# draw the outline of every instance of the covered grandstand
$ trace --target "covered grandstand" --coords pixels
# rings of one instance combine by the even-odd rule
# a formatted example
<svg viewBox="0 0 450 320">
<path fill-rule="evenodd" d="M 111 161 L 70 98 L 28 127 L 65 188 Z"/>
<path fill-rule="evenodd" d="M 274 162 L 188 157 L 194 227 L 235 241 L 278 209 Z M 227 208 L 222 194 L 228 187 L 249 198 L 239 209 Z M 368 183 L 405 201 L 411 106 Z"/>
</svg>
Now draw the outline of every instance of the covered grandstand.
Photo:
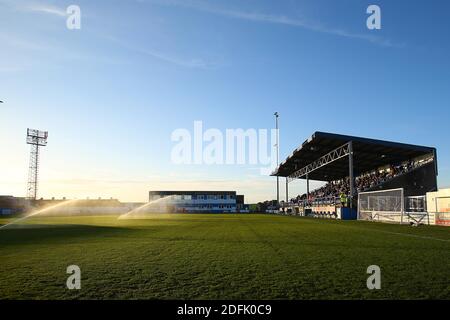
<svg viewBox="0 0 450 320">
<path fill-rule="evenodd" d="M 286 158 L 271 175 L 286 178 L 286 200 L 283 204 L 291 210 L 301 210 L 307 207 L 314 211 L 314 207 L 320 206 L 320 211 L 325 211 L 331 216 L 337 216 L 336 207 L 348 206 L 348 217 L 355 217 L 354 210 L 357 194 L 361 192 L 402 188 L 405 197 L 423 196 L 428 192 L 437 191 L 437 168 L 436 149 L 432 147 L 421 146 L 373 139 L 321 132 L 315 132 L 310 138 L 305 141 Z M 307 192 L 290 200 L 288 196 L 288 183 L 297 179 L 306 179 Z M 310 191 L 309 186 L 309 180 L 323 181 L 327 182 L 323 187 Z M 339 203 L 344 193 L 348 204 Z M 329 207 L 334 205 L 334 209 Z"/>
</svg>

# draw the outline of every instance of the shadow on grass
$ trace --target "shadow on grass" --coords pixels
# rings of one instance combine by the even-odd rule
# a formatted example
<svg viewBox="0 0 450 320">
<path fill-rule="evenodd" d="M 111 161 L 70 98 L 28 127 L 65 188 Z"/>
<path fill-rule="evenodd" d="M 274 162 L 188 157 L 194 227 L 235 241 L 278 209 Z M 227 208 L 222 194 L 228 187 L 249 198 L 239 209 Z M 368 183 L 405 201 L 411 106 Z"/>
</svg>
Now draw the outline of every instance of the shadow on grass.
<svg viewBox="0 0 450 320">
<path fill-rule="evenodd" d="M 120 227 L 97 226 L 87 225 L 65 224 L 58 225 L 48 224 L 25 224 L 23 225 L 12 225 L 0 230 L 0 242 L 2 246 L 25 244 L 54 243 L 72 241 L 77 239 L 84 240 L 96 238 L 101 238 L 115 236 L 121 236 L 128 235 L 135 230 L 132 229 Z"/>
</svg>

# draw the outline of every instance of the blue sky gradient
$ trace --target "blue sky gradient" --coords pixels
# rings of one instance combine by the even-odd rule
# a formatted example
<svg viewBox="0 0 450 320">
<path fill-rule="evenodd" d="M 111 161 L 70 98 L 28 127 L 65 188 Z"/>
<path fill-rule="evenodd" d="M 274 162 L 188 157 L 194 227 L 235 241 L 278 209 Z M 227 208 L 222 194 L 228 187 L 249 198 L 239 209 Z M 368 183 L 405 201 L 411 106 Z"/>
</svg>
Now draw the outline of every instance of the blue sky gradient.
<svg viewBox="0 0 450 320">
<path fill-rule="evenodd" d="M 0 194 L 25 195 L 29 149 L 25 142 L 26 127 L 49 130 L 49 144 L 42 153 L 40 197 L 115 197 L 129 201 L 145 201 L 149 189 L 229 189 L 244 193 L 250 202 L 275 198 L 274 178 L 263 176 L 252 165 L 174 165 L 169 158 L 173 144 L 169 137 L 176 128 L 193 129 L 194 120 L 202 120 L 205 128 L 271 129 L 274 125 L 273 112 L 280 112 L 280 153 L 282 159 L 315 131 L 326 131 L 431 146 L 438 148 L 439 182 L 440 187 L 450 186 L 450 107 L 450 36 L 450 3 L 446 1 L 255 1 L 184 1 L 180 0 L 104 1 L 0 1 L 0 101 L 0 139 L 2 144 Z M 80 5 L 82 15 L 80 30 L 67 30 L 65 8 L 72 4 Z M 382 30 L 368 30 L 366 8 L 371 4 L 380 5 L 382 14 Z M 292 182 L 291 196 L 304 191 L 304 182 Z"/>
</svg>

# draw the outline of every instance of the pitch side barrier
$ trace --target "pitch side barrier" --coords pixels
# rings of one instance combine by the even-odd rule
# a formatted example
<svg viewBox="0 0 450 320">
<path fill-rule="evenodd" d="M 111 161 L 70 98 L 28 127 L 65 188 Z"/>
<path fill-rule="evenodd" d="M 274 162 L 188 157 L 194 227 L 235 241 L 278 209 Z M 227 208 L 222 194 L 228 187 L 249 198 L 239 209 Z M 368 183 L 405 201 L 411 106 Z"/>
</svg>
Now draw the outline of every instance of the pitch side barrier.
<svg viewBox="0 0 450 320">
<path fill-rule="evenodd" d="M 303 200 L 296 202 L 283 203 L 280 209 L 280 213 L 289 215 L 306 216 L 318 218 L 331 219 L 354 220 L 356 219 L 356 209 L 346 206 L 342 206 L 338 197 L 326 197 L 322 198 L 317 198 L 311 201 Z"/>
</svg>

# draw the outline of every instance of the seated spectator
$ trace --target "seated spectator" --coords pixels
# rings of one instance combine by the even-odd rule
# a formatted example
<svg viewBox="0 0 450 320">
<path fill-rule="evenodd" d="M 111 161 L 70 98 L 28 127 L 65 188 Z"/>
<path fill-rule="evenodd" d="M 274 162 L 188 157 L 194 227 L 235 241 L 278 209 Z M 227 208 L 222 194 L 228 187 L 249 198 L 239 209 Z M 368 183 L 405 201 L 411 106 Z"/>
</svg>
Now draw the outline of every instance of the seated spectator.
<svg viewBox="0 0 450 320">
<path fill-rule="evenodd" d="M 403 163 L 392 164 L 386 169 L 378 169 L 374 171 L 364 173 L 355 178 L 355 189 L 359 192 L 367 191 L 389 180 L 412 170 L 433 160 L 433 157 L 424 161 L 423 160 L 415 162 L 411 160 Z M 308 200 L 306 194 L 300 195 L 295 198 L 298 203 L 307 201 L 309 202 L 316 201 L 321 199 L 327 201 L 334 201 L 337 197 L 341 198 L 341 194 L 348 195 L 350 190 L 349 178 L 347 177 L 343 179 L 329 182 L 325 185 L 311 192 Z"/>
</svg>

